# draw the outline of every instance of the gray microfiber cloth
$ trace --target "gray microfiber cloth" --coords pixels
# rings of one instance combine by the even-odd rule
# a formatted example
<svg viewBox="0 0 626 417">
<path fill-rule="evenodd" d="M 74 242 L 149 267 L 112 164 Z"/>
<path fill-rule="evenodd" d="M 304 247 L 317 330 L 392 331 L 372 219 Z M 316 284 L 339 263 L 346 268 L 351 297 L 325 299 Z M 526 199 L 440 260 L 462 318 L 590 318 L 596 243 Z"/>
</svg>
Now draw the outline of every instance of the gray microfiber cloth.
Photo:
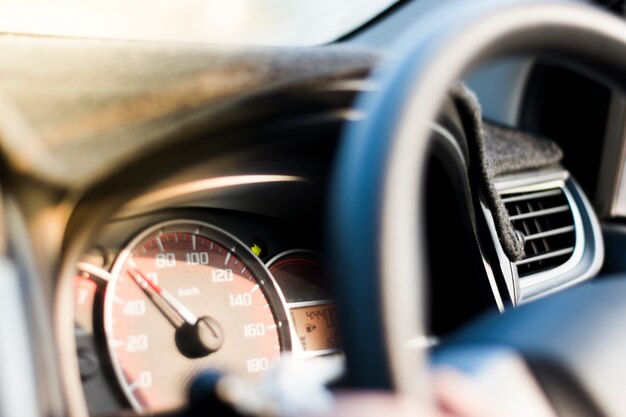
<svg viewBox="0 0 626 417">
<path fill-rule="evenodd" d="M 562 158 L 562 151 L 557 144 L 546 138 L 534 136 L 523 132 L 487 122 L 482 119 L 482 112 L 476 96 L 463 84 L 459 83 L 452 88 L 451 93 L 463 118 L 470 148 L 473 154 L 471 158 L 478 162 L 478 168 L 485 189 L 489 207 L 494 214 L 494 219 L 503 249 L 509 258 L 514 262 L 524 258 L 524 242 L 517 238 L 505 206 L 494 184 L 494 178 L 499 175 L 543 167 L 559 163 Z"/>
</svg>

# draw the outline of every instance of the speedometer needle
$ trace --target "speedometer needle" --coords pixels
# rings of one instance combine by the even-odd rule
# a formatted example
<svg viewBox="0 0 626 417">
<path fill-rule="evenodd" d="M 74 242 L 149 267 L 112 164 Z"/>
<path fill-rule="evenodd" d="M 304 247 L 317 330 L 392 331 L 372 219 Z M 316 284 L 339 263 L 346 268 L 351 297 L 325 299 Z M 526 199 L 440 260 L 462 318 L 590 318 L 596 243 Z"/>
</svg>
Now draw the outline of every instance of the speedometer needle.
<svg viewBox="0 0 626 417">
<path fill-rule="evenodd" d="M 198 321 L 198 317 L 195 315 L 186 307 L 181 303 L 166 290 L 155 282 L 140 270 L 138 268 L 128 269 L 129 275 L 144 289 L 148 287 L 152 288 L 185 322 L 191 326 L 195 326 Z"/>
<path fill-rule="evenodd" d="M 211 317 L 205 316 L 199 318 L 181 303 L 166 290 L 145 274 L 139 268 L 129 268 L 128 273 L 139 286 L 145 291 L 150 288 L 177 314 L 185 321 L 181 326 L 176 326 L 175 341 L 180 352 L 186 356 L 192 358 L 196 358 L 205 356 L 220 349 L 224 342 L 224 332 L 219 322 Z"/>
</svg>

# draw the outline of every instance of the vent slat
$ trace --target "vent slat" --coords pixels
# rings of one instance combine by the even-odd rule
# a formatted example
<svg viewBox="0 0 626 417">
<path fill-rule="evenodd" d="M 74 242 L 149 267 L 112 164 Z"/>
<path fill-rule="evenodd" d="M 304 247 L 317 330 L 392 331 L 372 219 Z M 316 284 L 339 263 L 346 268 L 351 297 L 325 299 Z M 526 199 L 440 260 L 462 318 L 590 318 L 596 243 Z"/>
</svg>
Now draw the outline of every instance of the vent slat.
<svg viewBox="0 0 626 417">
<path fill-rule="evenodd" d="M 574 226 L 572 225 L 573 226 L 568 226 L 548 231 L 525 236 L 525 240 L 527 241 L 544 238 L 561 234 L 569 233 L 574 231 Z"/>
<path fill-rule="evenodd" d="M 573 253 L 575 247 L 569 247 L 567 248 L 539 255 L 524 259 L 520 261 L 515 262 L 515 265 L 522 265 L 527 264 L 532 262 L 536 262 Z"/>
<path fill-rule="evenodd" d="M 556 189 L 555 190 L 551 190 L 535 192 L 507 197 L 502 198 L 502 201 L 505 203 L 524 201 L 532 199 L 545 198 L 545 197 L 556 196 L 562 194 L 562 190 Z"/>
<path fill-rule="evenodd" d="M 538 217 L 542 216 L 546 216 L 552 214 L 569 211 L 570 207 L 566 205 L 545 209 L 509 216 L 512 221 Z"/>
</svg>

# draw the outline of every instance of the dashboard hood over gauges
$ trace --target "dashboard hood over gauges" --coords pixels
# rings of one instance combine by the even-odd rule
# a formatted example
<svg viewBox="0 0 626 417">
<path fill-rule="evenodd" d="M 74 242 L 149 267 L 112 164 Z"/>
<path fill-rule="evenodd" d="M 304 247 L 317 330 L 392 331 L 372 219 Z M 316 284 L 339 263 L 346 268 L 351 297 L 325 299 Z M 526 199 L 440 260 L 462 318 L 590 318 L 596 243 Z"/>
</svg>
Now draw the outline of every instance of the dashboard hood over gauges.
<svg viewBox="0 0 626 417">
<path fill-rule="evenodd" d="M 317 48 L 277 48 L 234 47 L 67 39 L 44 39 L 26 36 L 0 36 L 0 48 L 3 52 L 0 68 L 3 78 L 0 88 L 0 146 L 9 156 L 8 161 L 21 173 L 58 186 L 83 189 L 142 156 L 187 140 L 251 127 L 263 117 L 263 106 L 258 105 L 262 98 L 271 101 L 274 93 L 288 91 L 296 92 L 306 87 L 365 75 L 383 55 L 360 47 L 340 46 Z"/>
</svg>

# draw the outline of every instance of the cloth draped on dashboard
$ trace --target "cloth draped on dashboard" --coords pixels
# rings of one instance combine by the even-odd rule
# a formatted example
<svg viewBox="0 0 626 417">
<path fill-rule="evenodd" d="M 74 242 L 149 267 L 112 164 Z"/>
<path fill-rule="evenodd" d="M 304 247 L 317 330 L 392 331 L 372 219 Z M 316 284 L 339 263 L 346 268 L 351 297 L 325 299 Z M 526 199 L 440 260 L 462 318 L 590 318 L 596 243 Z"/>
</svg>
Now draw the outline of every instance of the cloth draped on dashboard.
<svg viewBox="0 0 626 417">
<path fill-rule="evenodd" d="M 562 160 L 563 154 L 559 146 L 550 139 L 500 125 L 483 120 L 481 108 L 475 94 L 460 82 L 452 88 L 451 94 L 463 119 L 472 159 L 478 160 L 478 166 L 483 182 L 489 207 L 493 214 L 497 230 L 506 254 L 513 261 L 521 260 L 524 255 L 524 243 L 517 238 L 507 210 L 494 184 L 494 180 L 497 176 L 531 169 L 535 169 L 557 164 Z"/>
</svg>

